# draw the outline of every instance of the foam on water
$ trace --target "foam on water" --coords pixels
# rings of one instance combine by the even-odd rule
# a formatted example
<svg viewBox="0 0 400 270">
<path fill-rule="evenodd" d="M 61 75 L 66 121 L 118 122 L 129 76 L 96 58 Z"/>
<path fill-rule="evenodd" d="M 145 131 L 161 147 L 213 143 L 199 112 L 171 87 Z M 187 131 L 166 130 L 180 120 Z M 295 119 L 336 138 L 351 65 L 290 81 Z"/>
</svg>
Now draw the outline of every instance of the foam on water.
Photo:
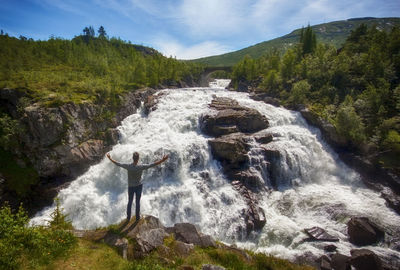
<svg viewBox="0 0 400 270">
<path fill-rule="evenodd" d="M 198 225 L 202 231 L 224 242 L 235 242 L 240 246 L 291 259 L 308 251 L 321 255 L 321 243 L 303 242 L 305 236 L 302 230 L 318 225 L 341 240 L 336 244 L 340 252 L 347 254 L 353 246 L 347 241 L 346 226 L 349 216 L 358 215 L 366 216 L 390 228 L 400 225 L 400 217 L 385 206 L 385 202 L 378 194 L 364 187 L 357 173 L 345 166 L 331 149 L 324 143 L 318 130 L 308 126 L 299 113 L 251 100 L 247 94 L 212 88 L 192 88 L 190 89 L 163 90 L 166 94 L 161 97 L 156 109 L 147 117 L 140 112 L 127 117 L 119 128 L 121 135 L 120 142 L 110 151 L 113 158 L 122 162 L 131 162 L 131 152 L 138 151 L 141 155 L 140 162 L 147 163 L 160 159 L 164 154 L 170 154 L 170 159 L 159 167 L 146 171 L 143 176 L 145 180 L 142 199 L 142 213 L 157 216 L 167 227 L 179 222 L 189 222 Z M 207 141 L 208 137 L 201 134 L 198 120 L 201 114 L 207 111 L 213 95 L 234 98 L 242 105 L 256 109 L 269 118 L 270 125 L 268 129 L 275 137 L 268 147 L 279 150 L 282 157 L 274 168 L 278 181 L 276 191 L 263 193 L 260 203 L 266 214 L 267 223 L 261 233 L 253 233 L 247 241 L 239 240 L 238 227 L 245 225 L 240 213 L 247 207 L 243 200 L 224 177 L 218 163 L 212 159 Z M 60 202 L 76 228 L 89 229 L 116 223 L 125 218 L 127 199 L 127 173 L 105 158 L 71 183 L 69 187 L 59 193 Z M 53 210 L 53 206 L 44 210 L 31 220 L 31 224 L 43 224 Z M 368 247 L 378 253 L 391 254 L 400 258 L 400 254 L 384 247 Z M 257 155 L 259 149 L 251 149 L 249 155 Z"/>
</svg>

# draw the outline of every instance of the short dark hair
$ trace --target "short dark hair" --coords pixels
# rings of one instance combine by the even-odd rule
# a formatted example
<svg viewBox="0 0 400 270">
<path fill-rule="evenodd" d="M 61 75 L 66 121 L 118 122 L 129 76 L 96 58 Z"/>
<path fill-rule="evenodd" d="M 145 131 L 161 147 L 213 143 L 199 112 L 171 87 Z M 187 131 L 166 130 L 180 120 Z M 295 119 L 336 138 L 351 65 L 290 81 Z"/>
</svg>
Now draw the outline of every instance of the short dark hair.
<svg viewBox="0 0 400 270">
<path fill-rule="evenodd" d="M 138 152 L 134 152 L 132 158 L 133 156 L 133 160 L 135 161 L 138 161 L 139 159 L 139 153 Z"/>
</svg>

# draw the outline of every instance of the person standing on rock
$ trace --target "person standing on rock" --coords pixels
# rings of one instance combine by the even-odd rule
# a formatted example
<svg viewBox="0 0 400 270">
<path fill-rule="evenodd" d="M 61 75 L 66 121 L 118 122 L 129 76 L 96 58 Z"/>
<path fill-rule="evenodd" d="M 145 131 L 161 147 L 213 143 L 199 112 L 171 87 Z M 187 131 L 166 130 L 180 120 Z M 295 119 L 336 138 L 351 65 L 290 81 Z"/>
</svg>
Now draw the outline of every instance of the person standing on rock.
<svg viewBox="0 0 400 270">
<path fill-rule="evenodd" d="M 152 164 L 142 164 L 138 165 L 139 157 L 139 153 L 135 152 L 133 154 L 133 162 L 126 164 L 120 163 L 112 159 L 109 153 L 106 155 L 110 160 L 112 162 L 118 166 L 122 167 L 128 171 L 128 194 L 127 217 L 128 222 L 131 217 L 131 210 L 133 199 L 134 193 L 136 196 L 136 221 L 138 221 L 140 217 L 140 202 L 143 184 L 142 186 L 142 172 L 147 169 L 154 167 L 164 162 L 168 159 L 168 155 L 165 155 L 161 160 L 157 161 Z"/>
</svg>

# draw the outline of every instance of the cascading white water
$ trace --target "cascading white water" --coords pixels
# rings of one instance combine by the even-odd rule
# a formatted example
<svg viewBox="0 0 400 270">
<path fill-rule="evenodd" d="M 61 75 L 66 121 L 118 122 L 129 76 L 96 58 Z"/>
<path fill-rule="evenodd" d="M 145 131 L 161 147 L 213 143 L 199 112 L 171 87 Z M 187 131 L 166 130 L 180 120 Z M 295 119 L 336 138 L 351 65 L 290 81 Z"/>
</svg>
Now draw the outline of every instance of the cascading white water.
<svg viewBox="0 0 400 270">
<path fill-rule="evenodd" d="M 366 216 L 388 227 L 396 227 L 400 222 L 400 217 L 386 207 L 383 199 L 376 193 L 364 187 L 356 173 L 345 166 L 322 140 L 318 130 L 308 126 L 298 113 L 251 100 L 246 93 L 230 92 L 216 87 L 224 88 L 229 81 L 207 88 L 199 88 L 168 90 L 163 90 L 164 94 L 160 99 L 156 110 L 146 117 L 140 112 L 127 117 L 119 128 L 121 134 L 120 143 L 110 152 L 113 158 L 122 162 L 131 162 L 131 152 L 138 151 L 141 155 L 140 163 L 148 163 L 159 159 L 165 154 L 170 154 L 170 159 L 159 167 L 146 171 L 143 176 L 145 180 L 142 199 L 142 213 L 157 216 L 167 227 L 179 222 L 188 222 L 198 225 L 203 232 L 209 234 L 222 241 L 229 242 L 237 241 L 237 245 L 290 259 L 309 251 L 317 255 L 321 254 L 321 243 L 301 242 L 305 237 L 301 230 L 315 226 L 320 226 L 341 240 L 337 245 L 340 253 L 347 254 L 353 246 L 346 239 L 346 223 L 349 216 L 358 215 Z M 242 105 L 256 109 L 269 118 L 270 126 L 269 130 L 275 137 L 268 147 L 279 150 L 282 157 L 276 167 L 277 191 L 263 193 L 260 203 L 266 214 L 267 223 L 261 233 L 252 234 L 248 240 L 240 242 L 237 228 L 244 225 L 241 211 L 246 208 L 245 202 L 224 177 L 217 162 L 212 159 L 207 141 L 209 138 L 201 134 L 198 120 L 201 114 L 207 111 L 213 95 L 234 98 Z M 59 193 L 61 205 L 72 220 L 75 228 L 94 228 L 119 222 L 125 217 L 127 200 L 127 173 L 105 158 L 71 183 L 69 187 Z M 31 220 L 32 224 L 43 224 L 55 207 L 53 206 L 44 210 Z M 385 247 L 369 247 L 377 253 L 391 254 L 400 258 L 400 254 Z M 256 157 L 260 149 L 254 148 L 248 153 Z"/>
<path fill-rule="evenodd" d="M 211 88 L 224 89 L 228 86 L 231 81 L 230 79 L 216 79 L 214 80 L 209 83 L 209 87 Z"/>
</svg>

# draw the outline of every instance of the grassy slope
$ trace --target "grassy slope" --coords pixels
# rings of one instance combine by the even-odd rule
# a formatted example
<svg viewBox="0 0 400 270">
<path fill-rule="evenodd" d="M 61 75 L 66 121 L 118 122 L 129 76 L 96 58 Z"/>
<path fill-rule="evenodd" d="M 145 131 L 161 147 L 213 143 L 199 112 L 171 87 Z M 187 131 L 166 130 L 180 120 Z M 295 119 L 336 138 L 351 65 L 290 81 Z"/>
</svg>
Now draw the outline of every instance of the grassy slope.
<svg viewBox="0 0 400 270">
<path fill-rule="evenodd" d="M 113 269 L 122 270 L 139 269 L 144 270 L 175 269 L 181 269 L 185 266 L 190 266 L 196 269 L 201 269 L 203 264 L 211 264 L 223 266 L 227 269 L 244 270 L 256 270 L 260 269 L 281 270 L 310 270 L 315 269 L 309 266 L 294 264 L 286 260 L 263 254 L 229 247 L 217 242 L 218 248 L 211 247 L 203 248 L 197 246 L 187 255 L 182 255 L 180 250 L 176 248 L 176 241 L 173 235 L 166 237 L 163 245 L 153 251 L 142 259 L 136 259 L 132 261 L 128 261 L 119 256 L 116 250 L 105 244 L 103 238 L 104 235 L 115 234 L 128 238 L 131 244 L 135 245 L 136 240 L 126 236 L 126 228 L 132 228 L 132 223 L 121 222 L 120 224 L 111 225 L 107 228 L 100 228 L 96 230 L 87 232 L 83 238 L 78 238 L 78 243 L 67 255 L 57 259 L 49 264 L 43 266 L 37 270 L 74 269 L 83 269 L 104 270 Z M 143 225 L 145 221 L 143 218 L 137 226 Z M 21 269 L 28 269 L 26 266 Z"/>
<path fill-rule="evenodd" d="M 42 266 L 37 270 L 78 269 L 108 270 L 111 269 L 121 270 L 140 269 L 144 270 L 173 269 L 182 269 L 183 266 L 191 266 L 195 269 L 201 269 L 203 264 L 211 264 L 223 266 L 227 269 L 267 269 L 276 270 L 280 269 L 305 270 L 312 270 L 312 267 L 293 264 L 285 260 L 261 254 L 252 254 L 250 251 L 251 261 L 247 260 L 241 253 L 236 251 L 218 248 L 202 248 L 196 247 L 194 251 L 187 257 L 175 256 L 165 256 L 162 249 L 153 251 L 150 255 L 144 258 L 133 261 L 128 261 L 119 256 L 116 250 L 102 243 L 94 242 L 87 240 L 79 239 L 77 245 L 66 257 L 60 258 L 48 265 Z M 22 269 L 30 269 L 23 266 Z"/>
<path fill-rule="evenodd" d="M 321 24 L 312 26 L 313 30 L 316 34 L 318 42 L 329 43 L 338 48 L 343 44 L 346 38 L 350 33 L 354 29 L 363 23 L 369 26 L 376 25 L 381 29 L 387 30 L 395 25 L 400 26 L 400 18 L 360 18 L 358 19 L 352 19 Z M 225 54 L 192 60 L 193 62 L 205 64 L 209 66 L 232 66 L 241 60 L 245 55 L 249 55 L 253 58 L 257 58 L 265 53 L 274 49 L 281 49 L 285 50 L 296 43 L 299 39 L 300 31 L 302 29 L 298 29 L 284 36 L 257 44 L 237 51 Z"/>
</svg>

